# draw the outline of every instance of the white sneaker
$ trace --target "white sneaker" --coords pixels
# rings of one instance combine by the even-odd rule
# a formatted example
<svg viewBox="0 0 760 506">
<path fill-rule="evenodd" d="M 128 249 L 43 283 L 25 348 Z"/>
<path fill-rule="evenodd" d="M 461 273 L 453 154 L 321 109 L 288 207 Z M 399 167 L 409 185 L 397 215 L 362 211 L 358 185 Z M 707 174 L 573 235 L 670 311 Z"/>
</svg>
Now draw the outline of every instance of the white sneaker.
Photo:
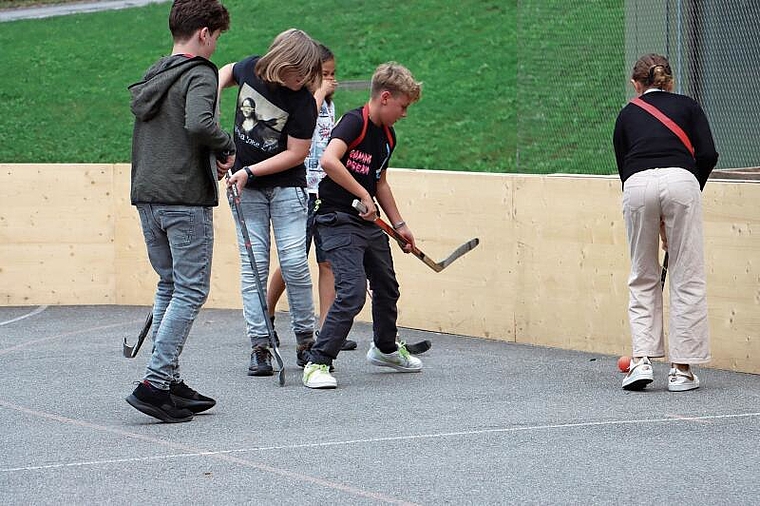
<svg viewBox="0 0 760 506">
<path fill-rule="evenodd" d="M 690 371 L 683 371 L 676 368 L 671 368 L 668 378 L 668 390 L 672 392 L 679 392 L 691 390 L 699 388 L 700 382 L 697 376 Z"/>
<path fill-rule="evenodd" d="M 404 343 L 397 343 L 397 351 L 389 354 L 382 353 L 372 342 L 366 356 L 369 363 L 379 366 L 389 367 L 402 372 L 420 372 L 422 369 L 422 361 L 411 355 L 406 348 Z"/>
<path fill-rule="evenodd" d="M 642 357 L 637 361 L 631 360 L 628 371 L 622 382 L 622 388 L 626 390 L 643 390 L 647 385 L 653 381 L 653 369 L 650 360 L 646 357 Z"/>
<path fill-rule="evenodd" d="M 329 373 L 329 366 L 324 364 L 315 364 L 308 362 L 304 368 L 302 380 L 305 387 L 316 389 L 332 389 L 337 387 L 337 380 Z"/>
</svg>

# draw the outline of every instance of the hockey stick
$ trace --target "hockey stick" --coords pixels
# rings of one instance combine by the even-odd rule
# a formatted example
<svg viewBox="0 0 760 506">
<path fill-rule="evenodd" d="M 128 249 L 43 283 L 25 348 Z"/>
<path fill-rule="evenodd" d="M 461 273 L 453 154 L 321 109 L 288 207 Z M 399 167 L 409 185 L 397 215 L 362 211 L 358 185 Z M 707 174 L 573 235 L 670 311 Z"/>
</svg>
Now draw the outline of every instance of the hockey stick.
<svg viewBox="0 0 760 506">
<path fill-rule="evenodd" d="M 244 241 L 248 257 L 255 281 L 262 312 L 267 328 L 269 341 L 272 352 L 279 367 L 278 376 L 279 386 L 285 386 L 285 379 L 284 364 L 278 349 L 274 328 L 269 316 L 266 299 L 264 295 L 261 282 L 254 255 L 250 238 L 240 204 L 240 198 L 236 183 L 227 187 L 228 197 L 233 204 Z M 228 180 L 232 173 L 231 169 L 227 174 Z"/>
<path fill-rule="evenodd" d="M 429 350 L 432 346 L 432 342 L 429 340 L 423 340 L 416 343 L 406 344 L 405 345 L 408 352 L 413 355 L 418 355 L 424 353 Z"/>
<path fill-rule="evenodd" d="M 479 243 L 479 238 L 474 238 L 455 249 L 450 255 L 440 262 L 436 262 L 429 257 L 415 246 L 412 246 L 411 253 L 422 261 L 429 267 L 436 272 L 440 272 L 456 260 L 476 247 Z M 391 226 L 378 216 L 373 220 L 385 233 L 397 241 L 402 248 L 410 243 Z M 358 212 L 366 212 L 366 208 L 358 199 L 353 201 L 352 205 Z"/>
<path fill-rule="evenodd" d="M 661 279 L 661 290 L 664 290 L 664 287 L 666 279 L 668 269 L 669 255 L 667 251 L 666 251 L 664 256 L 662 268 Z"/>
<path fill-rule="evenodd" d="M 423 340 L 416 343 L 404 343 L 407 350 L 410 354 L 417 355 L 422 354 L 429 350 L 432 346 L 432 342 L 429 340 Z M 367 289 L 367 293 L 370 298 L 374 297 L 368 283 Z M 398 343 L 398 335 L 396 340 Z"/>
<path fill-rule="evenodd" d="M 123 355 L 127 358 L 135 358 L 152 326 L 153 318 L 152 307 L 151 310 L 146 318 L 142 329 L 139 334 L 135 345 L 131 346 L 128 344 L 126 336 L 124 337 L 123 344 Z"/>
</svg>

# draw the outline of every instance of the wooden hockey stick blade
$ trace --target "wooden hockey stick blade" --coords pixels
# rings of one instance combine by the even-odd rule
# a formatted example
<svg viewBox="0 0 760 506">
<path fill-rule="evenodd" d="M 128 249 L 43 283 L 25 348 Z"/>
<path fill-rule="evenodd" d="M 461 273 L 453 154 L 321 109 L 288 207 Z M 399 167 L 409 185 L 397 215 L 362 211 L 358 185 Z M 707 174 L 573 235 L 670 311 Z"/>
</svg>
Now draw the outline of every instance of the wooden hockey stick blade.
<svg viewBox="0 0 760 506">
<path fill-rule="evenodd" d="M 127 338 L 125 336 L 123 343 L 123 355 L 127 358 L 135 358 L 139 350 L 152 326 L 153 318 L 153 314 L 151 309 L 138 336 L 137 342 L 134 346 L 130 346 L 127 342 Z"/>
<path fill-rule="evenodd" d="M 452 263 L 457 259 L 467 253 L 479 245 L 479 238 L 474 238 L 460 246 L 456 249 L 445 259 L 438 263 L 440 264 L 442 270 Z"/>
</svg>

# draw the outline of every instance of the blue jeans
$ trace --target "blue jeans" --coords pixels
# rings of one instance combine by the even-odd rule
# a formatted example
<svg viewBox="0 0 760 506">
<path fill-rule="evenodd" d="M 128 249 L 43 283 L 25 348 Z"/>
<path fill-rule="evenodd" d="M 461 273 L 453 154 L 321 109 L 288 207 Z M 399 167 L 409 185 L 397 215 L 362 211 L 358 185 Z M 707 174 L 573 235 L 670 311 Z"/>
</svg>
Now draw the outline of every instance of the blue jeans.
<svg viewBox="0 0 760 506">
<path fill-rule="evenodd" d="M 292 328 L 299 342 L 312 338 L 315 320 L 311 278 L 307 259 L 306 232 L 308 199 L 305 189 L 292 187 L 277 187 L 258 189 L 244 188 L 241 197 L 241 206 L 252 245 L 257 269 L 259 273 L 262 289 L 266 291 L 270 262 L 270 223 L 274 237 L 281 271 L 286 285 Z M 268 345 L 268 333 L 265 318 L 269 316 L 264 314 L 237 217 L 236 225 L 241 261 L 241 285 L 246 332 L 253 346 Z"/>
<path fill-rule="evenodd" d="M 335 277 L 336 297 L 328 312 L 317 341 L 310 350 L 311 362 L 321 364 L 331 364 L 338 354 L 353 324 L 354 319 L 364 306 L 368 281 L 373 294 L 372 301 L 373 341 L 382 353 L 396 352 L 397 318 L 397 302 L 400 296 L 399 287 L 396 277 L 388 238 L 379 227 L 349 214 L 338 212 L 316 215 L 316 227 L 322 238 L 322 245 Z"/>
<path fill-rule="evenodd" d="M 214 233 L 213 228 L 213 210 L 209 207 L 151 204 L 136 204 L 139 214 L 150 263 L 159 277 L 153 308 L 153 348 L 144 379 L 156 388 L 167 390 L 170 383 L 180 381 L 179 358 L 192 325 L 209 292 Z"/>
</svg>

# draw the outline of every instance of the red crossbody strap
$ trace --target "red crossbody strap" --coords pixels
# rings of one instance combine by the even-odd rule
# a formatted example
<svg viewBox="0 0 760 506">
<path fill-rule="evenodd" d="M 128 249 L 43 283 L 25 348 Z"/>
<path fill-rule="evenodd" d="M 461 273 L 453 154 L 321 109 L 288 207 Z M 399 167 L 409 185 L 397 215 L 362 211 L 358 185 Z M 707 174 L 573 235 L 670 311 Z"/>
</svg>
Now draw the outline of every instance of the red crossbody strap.
<svg viewBox="0 0 760 506">
<path fill-rule="evenodd" d="M 357 138 L 352 141 L 348 147 L 347 152 L 349 152 L 361 143 L 364 138 L 366 134 L 367 129 L 369 120 L 369 108 L 368 104 L 365 104 L 362 109 L 362 115 L 363 123 L 362 130 L 360 134 Z M 389 145 L 392 149 L 394 144 L 392 135 L 388 126 L 384 126 L 384 129 Z"/>
<path fill-rule="evenodd" d="M 682 128 L 667 116 L 654 106 L 644 101 L 641 98 L 637 97 L 631 100 L 631 103 L 643 109 L 659 120 L 662 123 L 679 138 L 693 157 L 695 156 L 695 150 L 689 138 Z"/>
<path fill-rule="evenodd" d="M 363 126 L 360 135 L 355 139 L 351 143 L 348 147 L 347 152 L 349 152 L 361 143 L 365 136 L 368 124 L 368 115 L 369 111 L 368 104 L 365 104 L 362 109 Z"/>
</svg>

